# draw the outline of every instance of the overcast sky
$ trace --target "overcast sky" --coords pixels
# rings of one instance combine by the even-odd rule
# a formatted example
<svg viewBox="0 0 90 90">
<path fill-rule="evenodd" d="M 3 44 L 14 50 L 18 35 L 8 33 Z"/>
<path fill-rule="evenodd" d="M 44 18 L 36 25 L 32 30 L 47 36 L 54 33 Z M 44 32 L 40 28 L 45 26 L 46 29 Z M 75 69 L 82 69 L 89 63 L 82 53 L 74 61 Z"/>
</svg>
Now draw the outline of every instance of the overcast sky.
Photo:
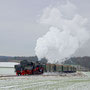
<svg viewBox="0 0 90 90">
<path fill-rule="evenodd" d="M 39 24 L 38 21 L 41 14 L 44 8 L 50 5 L 53 5 L 59 3 L 61 4 L 66 2 L 66 0 L 0 0 L 0 55 L 17 56 L 28 56 L 35 55 L 34 49 L 36 44 L 36 40 L 43 35 L 48 31 L 48 27 L 45 25 Z M 78 13 L 82 15 L 83 17 L 87 17 L 89 22 L 87 26 L 88 29 L 90 29 L 90 0 L 69 0 L 74 4 L 75 4 L 78 9 L 77 8 Z M 78 56 L 86 55 L 90 56 L 90 39 L 82 48 L 77 51 L 75 55 L 80 55 Z"/>
</svg>

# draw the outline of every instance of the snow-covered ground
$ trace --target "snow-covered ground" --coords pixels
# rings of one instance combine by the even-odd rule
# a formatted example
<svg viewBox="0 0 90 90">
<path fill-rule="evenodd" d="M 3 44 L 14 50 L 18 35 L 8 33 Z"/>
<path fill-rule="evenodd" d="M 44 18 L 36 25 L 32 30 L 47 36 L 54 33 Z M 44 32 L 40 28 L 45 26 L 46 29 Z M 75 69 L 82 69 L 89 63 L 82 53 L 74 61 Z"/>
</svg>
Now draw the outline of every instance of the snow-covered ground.
<svg viewBox="0 0 90 90">
<path fill-rule="evenodd" d="M 79 74 L 74 74 L 70 75 L 72 74 L 65 75 L 65 74 L 61 76 L 61 75 L 52 74 L 52 76 L 48 73 L 49 74 L 40 75 L 28 76 L 24 76 L 8 77 L 1 77 L 3 75 L 15 75 L 14 69 L 13 66 L 11 69 L 11 65 L 12 66 L 15 64 L 12 65 L 12 62 L 11 64 L 9 63 L 10 66 L 8 66 L 7 64 L 8 68 L 2 67 L 0 67 L 0 76 L 1 74 L 0 79 L 0 90 L 90 90 L 90 72 L 80 72 L 83 74 L 77 73 Z M 3 65 L 5 65 L 5 64 L 6 63 L 2 64 Z"/>
<path fill-rule="evenodd" d="M 84 74 L 88 75 L 86 76 L 70 76 L 72 77 L 68 76 L 49 76 L 39 75 L 29 76 L 25 76 L 9 77 L 0 77 L 0 90 L 90 90 L 90 72 L 84 72 Z"/>
<path fill-rule="evenodd" d="M 18 64 L 20 63 L 12 62 L 0 62 L 0 67 L 15 67 L 13 66 Z"/>
<path fill-rule="evenodd" d="M 5 68 L 1 67 L 3 68 L 0 67 L 0 76 L 3 75 L 15 75 L 15 70 L 12 66 L 12 68 L 7 68 L 3 67 Z"/>
<path fill-rule="evenodd" d="M 3 75 L 15 75 L 15 72 L 14 65 L 16 65 L 20 63 L 12 62 L 0 62 L 0 76 Z"/>
</svg>

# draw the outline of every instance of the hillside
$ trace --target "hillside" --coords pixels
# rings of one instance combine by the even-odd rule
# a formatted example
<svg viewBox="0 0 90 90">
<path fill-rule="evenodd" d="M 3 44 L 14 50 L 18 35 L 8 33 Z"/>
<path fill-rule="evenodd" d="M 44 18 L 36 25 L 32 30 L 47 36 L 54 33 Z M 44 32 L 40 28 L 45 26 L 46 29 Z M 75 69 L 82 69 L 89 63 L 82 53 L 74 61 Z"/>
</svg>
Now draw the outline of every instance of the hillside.
<svg viewBox="0 0 90 90">
<path fill-rule="evenodd" d="M 88 56 L 84 56 L 86 57 L 73 57 L 65 61 L 64 64 L 75 65 L 79 65 L 83 67 L 89 68 L 90 70 L 90 57 Z"/>
<path fill-rule="evenodd" d="M 16 57 L 4 56 L 0 56 L 0 62 L 18 62 L 18 63 L 23 60 L 35 61 L 39 61 L 38 60 L 37 56 L 24 57 L 18 57 L 20 56 Z M 42 58 L 40 61 L 44 63 L 48 62 L 47 61 L 47 59 L 46 58 Z"/>
<path fill-rule="evenodd" d="M 23 57 L 16 56 L 18 57 L 5 56 L 0 56 L 0 62 L 20 62 L 22 60 L 33 60 L 37 61 L 39 59 L 35 56 L 27 57 L 21 56 Z"/>
</svg>

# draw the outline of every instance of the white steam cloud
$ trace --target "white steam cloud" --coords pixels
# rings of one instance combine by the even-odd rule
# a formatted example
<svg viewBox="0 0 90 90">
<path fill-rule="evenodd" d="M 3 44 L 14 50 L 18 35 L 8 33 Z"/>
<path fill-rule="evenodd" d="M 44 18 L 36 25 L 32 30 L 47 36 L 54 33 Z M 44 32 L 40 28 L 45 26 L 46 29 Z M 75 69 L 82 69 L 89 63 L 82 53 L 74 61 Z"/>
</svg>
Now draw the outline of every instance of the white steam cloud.
<svg viewBox="0 0 90 90">
<path fill-rule="evenodd" d="M 49 61 L 50 62 L 55 62 L 57 61 L 62 62 L 62 59 L 64 59 L 68 57 L 69 57 L 74 54 L 76 50 L 84 44 L 89 38 L 89 34 L 85 27 L 87 23 L 87 19 L 83 17 L 76 13 L 76 8 L 72 3 L 68 2 L 67 3 L 67 4 L 59 6 L 55 6 L 51 7 L 51 6 L 44 9 L 43 13 L 40 19 L 40 23 L 46 24 L 49 25 L 49 31 L 43 36 L 38 39 L 37 42 L 35 50 L 35 53 L 38 57 L 40 59 L 44 57 L 46 57 Z"/>
</svg>

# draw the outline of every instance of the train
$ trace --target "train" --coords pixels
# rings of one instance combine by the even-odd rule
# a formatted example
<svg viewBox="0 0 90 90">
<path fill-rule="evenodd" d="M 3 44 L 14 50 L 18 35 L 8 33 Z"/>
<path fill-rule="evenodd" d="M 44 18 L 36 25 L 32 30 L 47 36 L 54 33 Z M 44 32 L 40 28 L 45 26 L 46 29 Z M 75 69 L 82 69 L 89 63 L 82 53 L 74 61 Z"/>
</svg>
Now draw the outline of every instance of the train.
<svg viewBox="0 0 90 90">
<path fill-rule="evenodd" d="M 72 73 L 76 72 L 76 68 L 73 66 L 69 65 L 65 65 L 55 64 L 47 63 L 39 61 L 34 61 L 22 60 L 20 63 L 20 64 L 14 66 L 16 74 L 16 75 L 20 76 L 18 75 L 30 75 L 43 74 L 45 72 L 55 72 L 68 73 Z"/>
</svg>

